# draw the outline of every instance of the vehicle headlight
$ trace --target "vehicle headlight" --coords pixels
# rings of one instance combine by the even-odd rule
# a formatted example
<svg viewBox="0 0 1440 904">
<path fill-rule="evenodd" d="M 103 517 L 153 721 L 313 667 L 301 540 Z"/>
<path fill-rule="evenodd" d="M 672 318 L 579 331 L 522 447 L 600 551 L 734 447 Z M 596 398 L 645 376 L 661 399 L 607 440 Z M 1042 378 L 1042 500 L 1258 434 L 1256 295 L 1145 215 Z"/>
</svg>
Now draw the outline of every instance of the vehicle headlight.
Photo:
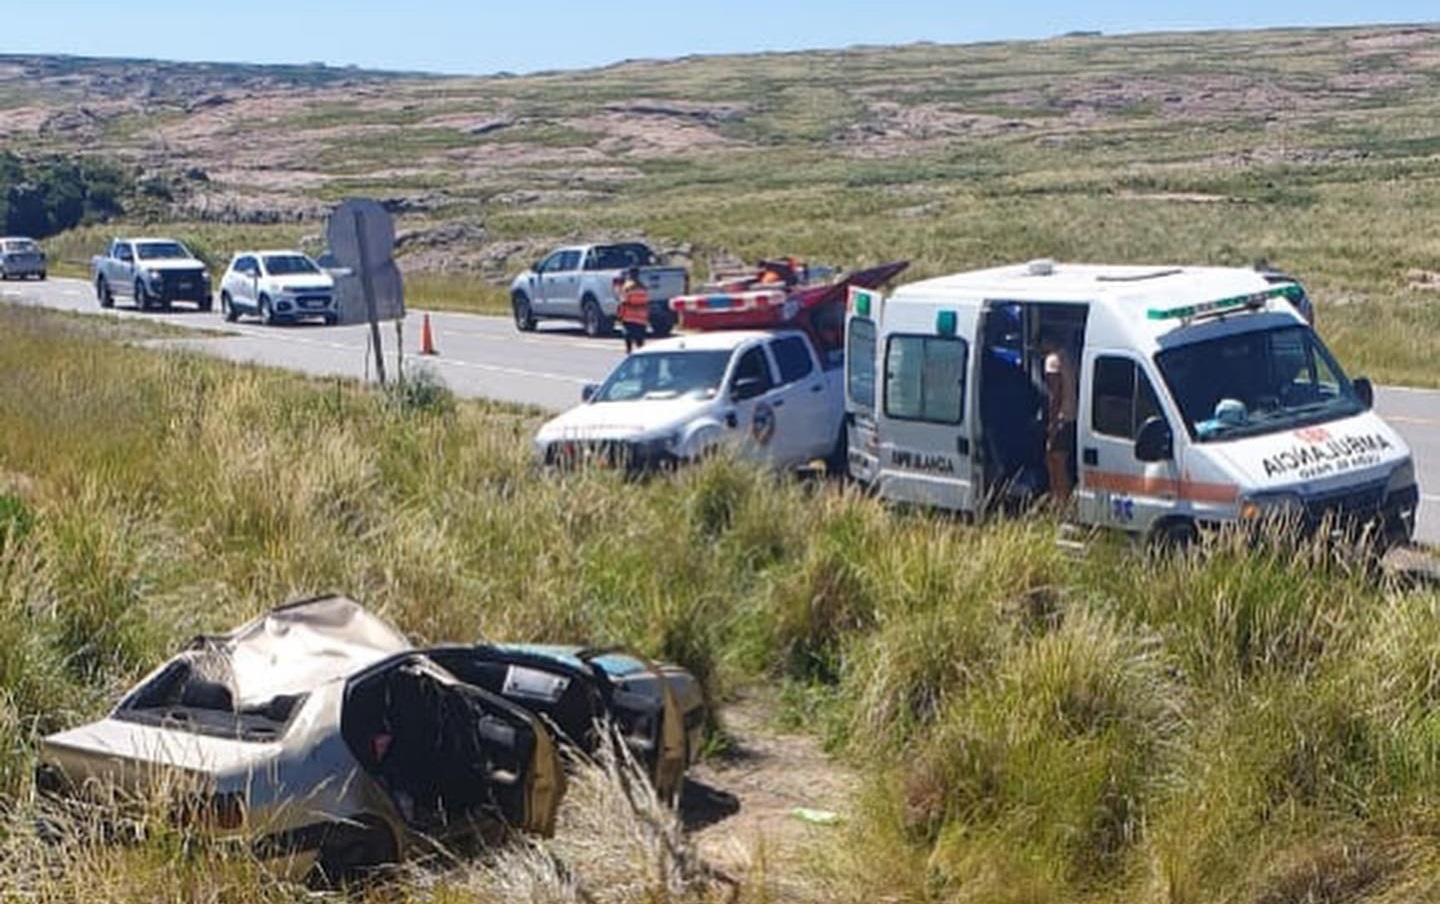
<svg viewBox="0 0 1440 904">
<path fill-rule="evenodd" d="M 1257 521 L 1269 519 L 1277 519 L 1281 520 L 1301 517 L 1306 509 L 1303 500 L 1297 493 L 1271 493 L 1252 496 L 1242 500 L 1239 509 L 1240 519 L 1247 521 Z"/>
<path fill-rule="evenodd" d="M 163 278 L 163 272 L 157 269 L 147 269 L 145 272 L 146 277 L 151 280 L 158 281 Z"/>
<path fill-rule="evenodd" d="M 1391 473 L 1387 481 L 1386 494 L 1406 489 L 1416 484 L 1415 472 L 1413 459 L 1407 456 Z"/>
</svg>

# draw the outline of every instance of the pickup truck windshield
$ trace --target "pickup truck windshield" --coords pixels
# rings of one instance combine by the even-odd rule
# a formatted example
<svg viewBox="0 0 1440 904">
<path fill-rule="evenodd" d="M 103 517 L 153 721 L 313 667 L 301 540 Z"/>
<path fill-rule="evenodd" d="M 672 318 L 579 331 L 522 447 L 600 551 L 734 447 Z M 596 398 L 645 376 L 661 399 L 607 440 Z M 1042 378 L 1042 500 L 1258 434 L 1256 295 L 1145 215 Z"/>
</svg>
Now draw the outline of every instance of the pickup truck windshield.
<svg viewBox="0 0 1440 904">
<path fill-rule="evenodd" d="M 1190 435 L 1200 443 L 1268 434 L 1355 415 L 1365 410 L 1347 377 L 1311 329 L 1297 325 L 1236 334 L 1161 351 L 1156 357 L 1157 364 L 1184 418 Z"/>
<path fill-rule="evenodd" d="M 632 244 L 625 244 L 596 246 L 590 255 L 588 269 L 601 270 L 623 269 L 633 266 L 648 266 L 660 264 L 658 258 L 646 245 L 636 243 Z"/>
<path fill-rule="evenodd" d="M 263 258 L 265 270 L 271 275 L 278 276 L 300 274 L 312 274 L 320 272 L 317 266 L 306 257 L 302 255 L 270 255 Z"/>
<path fill-rule="evenodd" d="M 709 398 L 716 394 L 732 353 L 723 350 L 639 353 L 631 355 L 616 369 L 594 397 L 595 402 L 612 402 L 686 397 Z"/>
<path fill-rule="evenodd" d="M 35 242 L 28 240 L 12 240 L 4 243 L 4 250 L 11 253 L 34 253 L 40 250 L 38 246 Z"/>
<path fill-rule="evenodd" d="M 141 260 L 161 260 L 188 259 L 192 256 L 179 242 L 136 242 L 135 247 L 136 257 Z"/>
</svg>

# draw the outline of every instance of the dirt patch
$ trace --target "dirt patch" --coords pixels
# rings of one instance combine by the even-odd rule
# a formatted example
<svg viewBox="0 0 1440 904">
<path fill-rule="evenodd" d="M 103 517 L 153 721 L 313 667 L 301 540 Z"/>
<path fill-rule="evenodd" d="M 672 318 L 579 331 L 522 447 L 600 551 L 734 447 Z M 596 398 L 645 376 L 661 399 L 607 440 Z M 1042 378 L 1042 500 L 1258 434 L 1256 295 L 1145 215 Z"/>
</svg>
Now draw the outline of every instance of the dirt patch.
<svg viewBox="0 0 1440 904">
<path fill-rule="evenodd" d="M 1440 292 L 1440 272 L 1428 270 L 1417 269 L 1406 272 L 1407 287 L 1412 290 L 1435 292 Z"/>
<path fill-rule="evenodd" d="M 932 104 L 906 105 L 883 101 L 870 104 L 866 120 L 851 127 L 845 136 L 850 140 L 925 140 L 938 138 L 967 137 L 990 137 L 1034 128 L 1031 122 L 992 115 L 969 112 L 956 105 Z"/>
<path fill-rule="evenodd" d="M 1413 75 L 1403 72 L 1353 72 L 1336 75 L 1329 80 L 1330 89 L 1363 93 L 1410 88 L 1420 84 L 1420 79 Z"/>
<path fill-rule="evenodd" d="M 1413 29 L 1388 29 L 1363 33 L 1348 40 L 1345 44 L 1349 50 L 1366 52 L 1379 50 L 1411 48 L 1421 45 L 1440 42 L 1440 30 L 1432 28 L 1415 28 Z"/>
<path fill-rule="evenodd" d="M 860 778 L 854 771 L 823 753 L 815 737 L 778 730 L 772 725 L 773 702 L 757 695 L 745 697 L 725 707 L 723 719 L 738 744 L 733 752 L 695 768 L 682 805 L 699 851 L 713 864 L 742 875 L 757 863 L 784 864 L 831 842 L 839 827 L 809 823 L 793 814 L 797 808 L 836 813 L 841 820 L 849 816 Z"/>
</svg>

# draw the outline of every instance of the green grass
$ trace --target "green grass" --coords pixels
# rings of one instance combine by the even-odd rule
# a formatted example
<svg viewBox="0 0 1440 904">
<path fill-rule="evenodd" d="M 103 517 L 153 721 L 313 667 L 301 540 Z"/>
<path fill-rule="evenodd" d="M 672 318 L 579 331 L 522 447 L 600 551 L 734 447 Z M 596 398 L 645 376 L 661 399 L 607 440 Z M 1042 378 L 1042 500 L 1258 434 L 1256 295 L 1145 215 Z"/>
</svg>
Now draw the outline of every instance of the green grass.
<svg viewBox="0 0 1440 904">
<path fill-rule="evenodd" d="M 610 473 L 540 474 L 528 457 L 536 413 L 416 391 L 390 398 L 361 387 L 119 344 L 98 323 L 26 309 L 0 308 L 0 607 L 0 807 L 19 821 L 4 838 L 6 887 L 43 889 L 51 900 L 299 900 L 302 890 L 260 881 L 257 866 L 158 831 L 137 847 L 90 843 L 55 860 L 26 840 L 32 743 L 39 734 L 98 716 L 120 691 L 193 634 L 229 627 L 284 599 L 338 588 L 364 601 L 422 642 L 484 638 L 628 645 L 682 663 L 701 677 L 713 704 L 756 682 L 784 686 L 789 716 L 868 777 L 857 801 L 833 800 L 847 824 L 818 835 L 810 849 L 741 874 L 741 900 L 1390 902 L 1428 898 L 1440 884 L 1440 861 L 1433 853 L 1440 757 L 1440 593 L 1387 586 L 1319 550 L 1254 550 L 1222 542 L 1193 557 L 1157 558 L 1102 544 L 1082 561 L 1063 556 L 1046 519 L 968 526 L 921 512 L 897 512 L 841 487 L 775 478 L 725 459 L 637 484 Z M 616 856 L 590 810 L 540 858 L 439 869 L 400 882 L 395 899 L 446 901 L 531 894 L 557 868 L 596 878 L 608 901 L 699 901 L 724 890 L 635 877 L 606 867 Z"/>
</svg>

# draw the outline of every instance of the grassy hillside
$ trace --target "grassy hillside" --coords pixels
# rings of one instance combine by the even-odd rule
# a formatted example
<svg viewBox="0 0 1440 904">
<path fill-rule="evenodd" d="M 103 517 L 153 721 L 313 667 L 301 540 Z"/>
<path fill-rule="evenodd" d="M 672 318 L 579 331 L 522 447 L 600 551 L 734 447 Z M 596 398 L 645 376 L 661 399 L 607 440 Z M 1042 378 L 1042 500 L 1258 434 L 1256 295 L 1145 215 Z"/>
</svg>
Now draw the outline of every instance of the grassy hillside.
<svg viewBox="0 0 1440 904">
<path fill-rule="evenodd" d="M 409 235 L 401 251 L 419 302 L 492 310 L 504 308 L 504 281 L 554 241 L 642 234 L 705 270 L 716 259 L 790 253 L 847 265 L 910 257 L 915 277 L 1035 256 L 1124 262 L 1167 261 L 1248 265 L 1261 257 L 1306 277 L 1319 303 L 1322 328 L 1351 369 L 1384 379 L 1440 386 L 1429 352 L 1440 339 L 1440 242 L 1431 226 L 1440 203 L 1440 27 L 1065 37 L 1025 43 L 887 48 L 627 63 L 598 70 L 519 77 L 422 79 L 358 73 L 211 69 L 125 67 L 73 60 L 60 78 L 33 60 L 0 57 L 0 135 L 13 147 L 103 154 L 169 177 L 176 197 L 163 229 L 200 232 L 221 254 L 263 233 L 292 240 L 319 235 L 326 206 L 347 194 L 369 193 L 389 200 Z M 97 246 L 97 234 L 60 243 L 66 257 L 77 259 Z"/>
<path fill-rule="evenodd" d="M 303 890 L 264 882 L 255 863 L 198 848 L 161 825 L 139 846 L 78 843 L 58 850 L 35 840 L 28 777 L 35 736 L 98 715 L 115 694 L 192 633 L 228 627 L 285 598 L 340 587 L 427 641 L 482 637 L 634 645 L 691 667 L 718 704 L 741 686 L 781 685 L 788 719 L 819 735 L 866 779 L 858 799 L 833 801 L 846 823 L 812 832 L 801 850 L 748 849 L 741 901 L 1207 902 L 1420 901 L 1440 895 L 1440 861 L 1434 853 L 1440 756 L 1440 594 L 1379 585 L 1321 553 L 1258 553 L 1223 545 L 1195 558 L 1152 559 L 1121 548 L 1071 560 L 1055 548 L 1053 526 L 1040 520 L 972 528 L 942 518 L 894 511 L 837 487 L 778 480 L 725 461 L 635 485 L 607 473 L 541 476 L 526 458 L 534 414 L 418 393 L 391 399 L 363 388 L 116 343 L 133 325 L 0 307 L 0 708 L 2 886 L 53 901 L 302 900 Z M 647 832 L 609 814 L 604 781 L 585 785 L 554 844 L 452 869 L 430 868 L 400 881 L 393 900 L 581 900 L 568 876 L 601 901 L 720 900 L 726 891 L 672 870 Z"/>
</svg>

